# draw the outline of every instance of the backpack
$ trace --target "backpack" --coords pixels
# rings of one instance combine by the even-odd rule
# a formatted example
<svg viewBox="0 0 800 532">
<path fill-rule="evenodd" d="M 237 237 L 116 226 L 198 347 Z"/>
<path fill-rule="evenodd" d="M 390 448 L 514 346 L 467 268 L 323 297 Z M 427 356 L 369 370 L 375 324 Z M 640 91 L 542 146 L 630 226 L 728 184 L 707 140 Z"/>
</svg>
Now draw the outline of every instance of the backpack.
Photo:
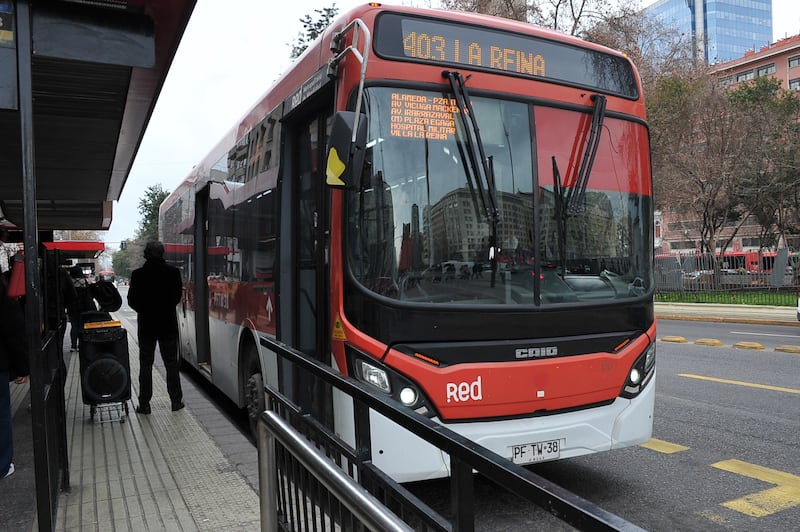
<svg viewBox="0 0 800 532">
<path fill-rule="evenodd" d="M 92 298 L 97 302 L 101 311 L 112 312 L 118 311 L 122 304 L 122 299 L 120 294 L 112 282 L 108 281 L 98 281 L 90 286 Z"/>
</svg>

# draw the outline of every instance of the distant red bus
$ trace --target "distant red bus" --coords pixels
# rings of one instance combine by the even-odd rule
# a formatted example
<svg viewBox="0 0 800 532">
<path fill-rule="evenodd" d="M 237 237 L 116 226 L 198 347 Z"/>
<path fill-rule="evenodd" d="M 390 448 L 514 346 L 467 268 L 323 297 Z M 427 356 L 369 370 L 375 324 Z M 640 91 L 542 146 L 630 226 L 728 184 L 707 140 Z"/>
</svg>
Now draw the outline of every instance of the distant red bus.
<svg viewBox="0 0 800 532">
<path fill-rule="evenodd" d="M 264 408 L 263 382 L 269 382 L 352 443 L 352 402 L 295 374 L 260 345 L 259 335 L 276 337 L 519 464 L 570 457 L 642 443 L 651 437 L 654 400 L 656 328 L 653 310 L 653 208 L 649 140 L 641 84 L 633 64 L 620 53 L 529 24 L 467 13 L 370 4 L 358 7 L 336 20 L 193 170 L 160 207 L 160 231 L 170 261 L 182 269 L 186 291 L 179 310 L 181 356 L 254 417 Z M 400 482 L 449 475 L 449 459 L 439 451 L 372 411 L 372 461 Z"/>
<path fill-rule="evenodd" d="M 721 270 L 732 273 L 738 272 L 742 273 L 747 272 L 751 273 L 772 272 L 777 255 L 776 251 L 764 250 L 760 251 L 726 251 L 721 259 L 718 251 L 714 256 Z M 709 271 L 714 270 L 714 262 L 710 254 L 692 253 L 687 254 L 679 253 L 668 253 L 655 255 L 656 271 L 674 269 L 677 263 L 678 269 L 686 272 L 697 271 Z"/>
</svg>

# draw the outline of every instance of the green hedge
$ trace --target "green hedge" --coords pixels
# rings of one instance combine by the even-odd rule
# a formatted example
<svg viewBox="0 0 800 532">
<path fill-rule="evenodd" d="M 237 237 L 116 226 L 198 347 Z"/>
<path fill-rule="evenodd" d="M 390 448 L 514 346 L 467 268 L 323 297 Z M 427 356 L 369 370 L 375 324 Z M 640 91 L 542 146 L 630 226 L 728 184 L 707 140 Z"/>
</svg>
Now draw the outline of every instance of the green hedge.
<svg viewBox="0 0 800 532">
<path fill-rule="evenodd" d="M 796 307 L 798 299 L 798 293 L 793 290 L 773 290 L 713 291 L 659 291 L 655 293 L 655 302 L 682 303 L 700 303 L 759 305 Z"/>
</svg>

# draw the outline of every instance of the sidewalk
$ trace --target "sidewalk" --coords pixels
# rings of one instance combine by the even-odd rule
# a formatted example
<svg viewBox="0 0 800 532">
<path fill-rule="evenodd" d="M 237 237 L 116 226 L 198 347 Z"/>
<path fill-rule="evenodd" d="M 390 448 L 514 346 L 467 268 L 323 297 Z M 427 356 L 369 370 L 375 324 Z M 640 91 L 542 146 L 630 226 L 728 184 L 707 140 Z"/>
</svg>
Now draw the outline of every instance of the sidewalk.
<svg viewBox="0 0 800 532">
<path fill-rule="evenodd" d="M 259 500 L 253 485 L 216 444 L 194 413 L 208 410 L 200 393 L 192 393 L 194 386 L 182 376 L 187 407 L 179 412 L 171 412 L 162 366 L 153 375 L 152 415 L 141 416 L 134 413 L 138 384 L 138 346 L 128 327 L 128 335 L 133 399 L 128 403 L 130 416 L 122 424 L 119 420 L 119 411 L 99 406 L 94 422 L 90 421 L 90 407 L 83 404 L 80 388 L 79 356 L 70 356 L 65 392 L 71 491 L 59 494 L 55 531 L 97 531 L 257 531 L 260 525 Z M 12 387 L 12 410 L 14 417 L 16 474 L 0 482 L 0 530 L 11 532 L 38 531 L 35 512 L 35 486 L 33 482 L 33 466 L 28 389 L 27 385 Z M 226 429 L 232 438 L 246 439 L 228 422 Z M 160 357 L 156 354 L 156 367 L 161 366 Z"/>
<path fill-rule="evenodd" d="M 746 323 L 800 326 L 797 316 L 796 307 L 748 305 L 692 304 L 688 303 L 655 303 L 655 314 L 658 319 L 688 320 L 701 321 Z"/>
</svg>

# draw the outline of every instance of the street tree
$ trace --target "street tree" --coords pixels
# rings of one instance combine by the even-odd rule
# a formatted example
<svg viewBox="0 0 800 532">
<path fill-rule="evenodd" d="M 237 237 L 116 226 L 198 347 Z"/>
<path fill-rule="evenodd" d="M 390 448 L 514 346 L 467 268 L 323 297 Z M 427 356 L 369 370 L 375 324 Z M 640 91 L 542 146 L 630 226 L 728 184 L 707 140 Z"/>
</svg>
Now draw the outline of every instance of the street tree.
<svg viewBox="0 0 800 532">
<path fill-rule="evenodd" d="M 313 41 L 323 33 L 337 15 L 339 11 L 334 2 L 331 6 L 314 10 L 315 18 L 308 14 L 299 20 L 303 27 L 303 32 L 299 33 L 291 47 L 290 57 L 294 59 L 300 56 Z"/>
<path fill-rule="evenodd" d="M 126 247 L 125 249 L 121 249 L 113 253 L 112 258 L 112 268 L 117 275 L 122 277 L 129 278 L 131 273 L 134 268 L 132 268 L 128 248 Z"/>
<path fill-rule="evenodd" d="M 442 6 L 448 9 L 486 14 L 520 21 L 527 22 L 529 18 L 529 10 L 536 8 L 529 6 L 527 0 L 442 0 Z"/>
<path fill-rule="evenodd" d="M 741 133 L 741 127 L 727 94 L 714 77 L 702 72 L 695 78 L 672 76 L 660 80 L 653 95 L 653 105 L 666 107 L 673 115 L 665 114 L 657 127 L 664 128 L 665 133 L 661 135 L 658 147 L 661 155 L 653 163 L 654 178 L 670 183 L 670 209 L 697 221 L 693 229 L 700 234 L 702 251 L 711 252 L 711 259 L 718 274 L 719 267 L 714 258 L 714 252 L 719 244 L 721 256 L 730 244 L 732 238 L 749 213 L 746 206 L 742 204 L 743 191 L 738 167 L 746 140 Z M 728 238 L 720 242 L 721 229 L 733 227 L 732 231 L 726 231 Z"/>
<path fill-rule="evenodd" d="M 739 178 L 742 184 L 742 203 L 748 206 L 752 215 L 761 227 L 760 237 L 760 248 L 777 247 L 783 235 L 796 233 L 800 225 L 798 215 L 798 169 L 796 164 L 798 145 L 798 122 L 800 118 L 800 99 L 793 92 L 783 89 L 780 81 L 770 77 L 758 77 L 732 89 L 728 96 L 741 125 L 741 135 L 746 138 L 739 159 Z"/>
<path fill-rule="evenodd" d="M 140 216 L 141 216 L 137 233 L 137 239 L 145 241 L 158 239 L 158 221 L 159 207 L 164 200 L 169 195 L 169 191 L 164 190 L 160 184 L 156 184 L 147 188 L 143 196 L 140 198 L 138 206 Z"/>
<path fill-rule="evenodd" d="M 125 277 L 129 277 L 131 271 L 140 266 L 144 262 L 143 255 L 144 245 L 151 240 L 157 240 L 159 236 L 158 228 L 159 216 L 159 207 L 169 194 L 169 191 L 164 190 L 160 184 L 155 184 L 147 188 L 144 194 L 139 200 L 138 209 L 141 216 L 135 237 L 126 241 L 125 247 L 114 253 L 112 257 L 112 264 L 116 274 Z"/>
<path fill-rule="evenodd" d="M 482 13 L 532 23 L 569 34 L 579 36 L 598 22 L 607 18 L 617 12 L 616 2 L 612 2 L 608 0 L 534 0 L 530 1 L 522 0 L 442 0 L 442 6 L 449 9 Z"/>
</svg>

